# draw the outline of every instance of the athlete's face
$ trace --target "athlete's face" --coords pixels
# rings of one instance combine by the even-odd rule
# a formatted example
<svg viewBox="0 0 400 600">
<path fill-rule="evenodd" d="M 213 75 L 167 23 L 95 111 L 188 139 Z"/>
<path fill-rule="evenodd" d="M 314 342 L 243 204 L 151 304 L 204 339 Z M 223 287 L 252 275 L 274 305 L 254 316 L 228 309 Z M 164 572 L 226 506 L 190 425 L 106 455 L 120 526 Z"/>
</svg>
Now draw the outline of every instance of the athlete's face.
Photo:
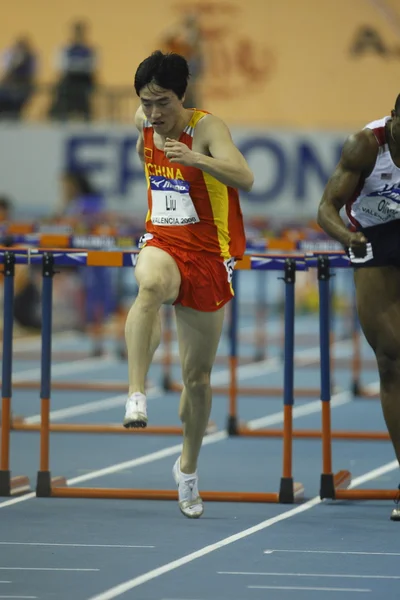
<svg viewBox="0 0 400 600">
<path fill-rule="evenodd" d="M 174 128 L 183 110 L 183 100 L 180 100 L 174 92 L 160 87 L 155 84 L 149 84 L 140 91 L 140 98 L 143 111 L 147 119 L 152 125 L 155 131 L 161 135 L 166 135 Z"/>
</svg>

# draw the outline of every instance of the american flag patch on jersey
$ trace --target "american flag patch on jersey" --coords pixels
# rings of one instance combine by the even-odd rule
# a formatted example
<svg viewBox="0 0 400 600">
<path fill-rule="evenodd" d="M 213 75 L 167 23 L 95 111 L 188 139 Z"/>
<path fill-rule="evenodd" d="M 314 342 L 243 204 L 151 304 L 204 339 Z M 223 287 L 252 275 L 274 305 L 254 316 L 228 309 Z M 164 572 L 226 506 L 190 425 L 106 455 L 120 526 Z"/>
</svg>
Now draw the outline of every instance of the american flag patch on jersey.
<svg viewBox="0 0 400 600">
<path fill-rule="evenodd" d="M 382 173 L 381 175 L 381 179 L 384 180 L 391 180 L 392 178 L 392 174 L 390 173 Z"/>
</svg>

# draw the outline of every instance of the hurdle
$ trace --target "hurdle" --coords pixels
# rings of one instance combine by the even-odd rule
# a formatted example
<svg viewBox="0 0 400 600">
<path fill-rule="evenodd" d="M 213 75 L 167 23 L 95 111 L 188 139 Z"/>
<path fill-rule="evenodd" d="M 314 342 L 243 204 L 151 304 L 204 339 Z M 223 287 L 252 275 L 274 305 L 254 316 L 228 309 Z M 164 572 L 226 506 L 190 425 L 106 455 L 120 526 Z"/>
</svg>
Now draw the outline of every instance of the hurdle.
<svg viewBox="0 0 400 600">
<path fill-rule="evenodd" d="M 318 278 L 327 277 L 319 269 L 324 263 L 317 262 L 315 257 L 329 256 L 331 265 L 338 268 L 349 267 L 349 262 L 343 251 L 339 252 L 303 253 L 293 253 L 289 255 L 246 255 L 238 265 L 238 269 L 273 270 L 283 270 L 283 266 L 288 257 L 296 261 L 297 270 L 312 267 L 318 267 Z M 255 437 L 282 437 L 283 433 L 281 429 L 254 430 L 249 431 L 245 424 L 239 424 L 237 413 L 237 397 L 242 393 L 246 394 L 248 388 L 240 388 L 236 382 L 237 356 L 237 297 L 232 298 L 232 311 L 236 312 L 231 324 L 230 381 L 228 388 L 229 392 L 229 411 L 227 429 L 231 435 L 243 435 Z M 58 261 L 58 264 L 68 266 L 72 264 L 86 264 L 90 266 L 135 266 L 137 251 L 125 252 L 113 252 L 93 251 L 83 252 L 72 249 L 67 251 L 55 249 L 48 253 L 49 259 Z M 127 432 L 119 425 L 102 425 L 50 424 L 52 431 L 110 433 Z M 389 439 L 388 434 L 381 432 L 333 431 L 331 436 L 335 439 L 374 440 L 380 441 Z M 35 262 L 41 262 L 45 250 L 14 250 L 20 261 Z M 181 428 L 149 428 L 140 430 L 140 434 L 150 434 L 181 435 Z M 11 428 L 20 431 L 38 431 L 41 425 L 24 423 L 23 419 L 14 419 L 11 424 Z M 318 430 L 293 430 L 292 435 L 296 438 L 320 438 L 323 434 Z M 214 425 L 210 423 L 209 433 L 214 430 Z M 295 389 L 295 397 L 299 396 Z"/>
<path fill-rule="evenodd" d="M 15 259 L 14 255 L 8 255 L 4 261 L 4 268 L 2 272 L 4 279 L 4 303 L 3 326 L 3 350 L 2 373 L 2 397 L 1 422 L 0 471 L 0 496 L 9 496 L 23 494 L 30 492 L 31 488 L 29 478 L 24 475 L 11 477 L 10 464 L 10 439 L 11 417 L 11 372 L 12 356 L 13 334 L 13 315 L 12 310 L 14 298 L 14 281 Z"/>
<path fill-rule="evenodd" d="M 383 489 L 347 489 L 351 481 L 351 475 L 349 471 L 343 470 L 333 475 L 332 468 L 332 441 L 333 437 L 331 429 L 331 410 L 330 361 L 329 328 L 330 324 L 329 287 L 330 272 L 329 265 L 329 257 L 322 257 L 325 275 L 319 281 L 320 313 L 321 355 L 321 390 L 322 412 L 322 469 L 320 483 L 320 498 L 334 500 L 395 500 L 398 496 L 398 489 L 393 490 Z M 386 439 L 390 440 L 388 434 Z"/>
<path fill-rule="evenodd" d="M 176 500 L 178 496 L 177 492 L 172 490 L 142 490 L 90 488 L 67 488 L 64 478 L 52 479 L 50 471 L 50 433 L 52 429 L 50 422 L 51 368 L 51 331 L 52 309 L 52 282 L 55 264 L 68 264 L 68 253 L 52 253 L 38 250 L 30 259 L 36 262 L 42 260 L 43 268 L 42 315 L 42 342 L 41 387 L 40 461 L 36 485 L 36 496 L 41 497 L 117 498 L 124 499 L 153 499 Z M 212 501 L 282 503 L 293 503 L 302 498 L 304 491 L 302 484 L 293 481 L 292 470 L 292 446 L 291 441 L 292 419 L 292 405 L 288 404 L 285 408 L 283 442 L 283 468 L 279 491 L 266 493 L 211 491 L 202 492 L 202 499 Z M 81 256 L 81 263 L 91 266 L 101 266 L 110 264 L 110 253 L 89 252 Z M 136 252 L 119 253 L 111 259 L 118 261 L 118 266 L 131 266 Z M 293 379 L 285 377 L 286 398 L 293 398 L 293 391 L 289 389 L 293 384 Z M 27 253 L 15 251 L 17 258 L 22 262 L 27 259 Z M 277 259 L 276 267 L 281 269 L 286 260 Z M 0 257 L 7 261 L 9 252 L 0 252 Z M 290 270 L 295 269 L 295 263 L 290 259 Z M 294 324 L 294 318 L 289 325 Z"/>
<path fill-rule="evenodd" d="M 348 471 L 340 471 L 336 475 L 332 474 L 331 440 L 337 436 L 331 431 L 330 418 L 330 319 L 329 292 L 330 266 L 348 267 L 348 262 L 343 259 L 343 252 L 336 255 L 326 256 L 301 255 L 282 257 L 248 257 L 242 268 L 250 267 L 263 270 L 267 268 L 284 269 L 287 299 L 285 314 L 288 330 L 285 338 L 287 345 L 288 369 L 285 373 L 284 383 L 286 404 L 283 417 L 288 419 L 282 430 L 270 431 L 266 435 L 259 431 L 246 432 L 244 428 L 232 428 L 232 422 L 237 424 L 236 405 L 229 413 L 229 435 L 259 435 L 283 437 L 286 460 L 279 494 L 253 494 L 234 492 L 209 492 L 204 495 L 204 499 L 219 501 L 279 502 L 289 502 L 299 498 L 302 491 L 301 484 L 292 484 L 293 478 L 285 476 L 292 471 L 287 459 L 291 451 L 291 440 L 295 437 L 323 437 L 323 470 L 321 476 L 321 498 L 343 497 L 349 492 L 349 497 L 362 498 L 365 490 L 358 490 L 355 496 L 351 490 L 344 490 L 349 483 L 351 476 Z M 292 430 L 290 400 L 293 396 L 293 365 L 290 361 L 290 354 L 293 350 L 292 321 L 294 324 L 294 288 L 296 268 L 311 268 L 318 267 L 320 307 L 321 394 L 322 410 L 322 430 L 316 432 L 296 431 Z M 50 292 L 44 281 L 43 311 L 43 319 L 50 321 L 41 334 L 46 337 L 43 344 L 41 408 L 42 415 L 41 432 L 41 456 L 37 487 L 37 495 L 51 495 L 69 497 L 146 498 L 176 499 L 177 494 L 168 490 L 164 491 L 144 490 L 104 490 L 100 488 L 66 488 L 52 483 L 49 468 L 49 453 L 50 369 L 51 343 L 51 278 L 48 273 L 54 274 L 53 268 L 55 257 L 61 265 L 62 259 L 69 258 L 67 253 L 55 255 L 48 252 L 38 251 L 34 257 L 36 262 L 43 261 L 43 275 L 50 283 Z M 82 264 L 102 266 L 110 263 L 110 253 L 88 253 L 81 253 Z M 371 432 L 362 437 L 359 432 L 338 432 L 337 437 L 343 437 L 347 439 L 388 439 L 380 433 L 375 437 Z M 132 266 L 135 251 L 127 253 L 117 253 L 118 266 Z M 386 491 L 383 497 L 382 492 L 373 490 L 365 498 L 393 498 L 397 491 Z M 237 394 L 236 381 L 233 376 L 230 386 L 233 399 Z M 236 370 L 234 351 L 231 366 L 234 375 Z M 7 253 L 0 252 L 0 256 L 7 262 Z M 285 492 L 292 485 L 290 497 Z M 18 258 L 22 259 L 27 259 L 26 254 Z M 289 480 L 288 487 L 285 480 Z"/>
<path fill-rule="evenodd" d="M 61 266 L 70 266 L 78 261 L 82 264 L 86 264 L 87 253 L 72 251 L 67 252 L 56 250 L 49 252 L 22 250 L 16 249 L 14 255 L 20 263 L 26 262 L 42 263 L 43 290 L 42 313 L 42 320 L 46 327 L 42 326 L 41 345 L 41 378 L 40 382 L 23 381 L 14 383 L 14 387 L 28 389 L 37 388 L 41 389 L 42 409 L 50 392 L 50 383 L 51 375 L 50 371 L 51 357 L 52 301 L 52 281 L 56 272 L 54 268 L 56 256 Z M 120 424 L 102 424 L 48 423 L 49 431 L 64 433 L 107 433 L 123 435 L 160 435 L 177 436 L 182 435 L 182 426 L 149 426 L 144 429 L 126 429 Z M 115 391 L 127 392 L 127 384 L 121 383 L 117 384 L 99 381 L 95 384 L 82 382 L 71 382 L 66 385 L 62 382 L 52 382 L 52 388 L 59 390 L 96 390 L 104 392 Z M 26 423 L 23 417 L 18 416 L 12 418 L 10 422 L 11 431 L 29 432 L 40 431 L 42 425 L 35 423 Z M 93 251 L 90 255 L 95 266 L 102 261 L 98 251 Z M 216 428 L 214 423 L 210 420 L 206 434 L 214 432 Z M 137 250 L 130 257 L 132 261 L 124 266 L 130 266 L 135 263 Z M 103 255 L 103 262 L 109 264 L 110 253 L 106 252 Z M 8 376 L 11 382 L 11 362 L 8 366 L 9 371 Z M 43 369 L 47 370 L 43 376 Z M 5 252 L 5 257 L 9 254 Z"/>
<path fill-rule="evenodd" d="M 309 269 L 317 269 L 318 284 L 320 301 L 319 314 L 319 328 L 320 370 L 320 394 L 323 423 L 326 423 L 328 408 L 330 412 L 332 362 L 330 353 L 331 343 L 331 319 L 330 310 L 331 296 L 329 288 L 329 282 L 332 276 L 330 267 L 341 268 L 349 268 L 349 262 L 343 251 L 334 252 L 298 254 L 288 255 L 297 264 L 297 270 Z M 246 424 L 240 421 L 237 404 L 238 392 L 235 379 L 236 375 L 236 365 L 233 359 L 232 363 L 230 388 L 229 405 L 229 413 L 227 425 L 227 429 L 230 435 L 257 438 L 282 438 L 284 434 L 284 429 L 263 428 L 256 430 L 248 428 Z M 375 431 L 368 432 L 353 430 L 332 430 L 329 426 L 329 433 L 330 439 L 339 439 L 357 441 L 387 441 L 391 439 L 387 432 Z M 284 277 L 286 298 L 285 307 L 285 319 L 295 319 L 294 298 L 295 272 L 285 273 Z M 285 377 L 294 377 L 288 374 L 293 371 L 294 362 L 293 353 L 294 336 L 285 333 Z M 293 429 L 290 436 L 294 439 L 325 439 L 322 429 Z M 265 268 L 257 256 L 250 259 L 254 268 Z M 237 347 L 237 328 L 233 327 L 233 349 Z M 341 485 L 345 485 L 347 475 L 342 481 L 342 472 L 337 480 Z M 232 311 L 236 310 L 235 299 L 233 299 Z M 286 371 L 286 365 L 290 365 L 290 370 Z M 329 385 L 329 396 L 325 387 Z M 287 331 L 293 331 L 289 325 Z M 294 389 L 294 398 L 298 390 Z M 326 372 L 329 376 L 326 380 Z"/>
<path fill-rule="evenodd" d="M 246 394 L 248 388 L 240 388 L 237 384 L 236 378 L 237 360 L 237 322 L 238 318 L 237 309 L 237 297 L 232 298 L 232 311 L 234 315 L 231 325 L 230 380 L 227 388 L 229 401 L 227 425 L 227 430 L 230 435 L 242 435 L 248 437 L 283 437 L 283 429 L 248 429 L 245 423 L 240 423 L 238 416 L 237 399 L 240 394 Z M 96 266 L 135 266 L 137 251 L 125 252 L 107 252 L 97 251 L 79 252 L 75 250 L 63 251 L 55 250 L 46 254 L 48 262 L 56 260 L 60 265 L 70 266 L 78 261 L 83 265 Z M 283 270 L 286 259 L 294 259 L 298 270 L 318 266 L 314 254 L 293 253 L 289 255 L 258 255 L 250 256 L 246 255 L 239 265 L 239 269 L 272 270 Z M 121 425 L 113 424 L 102 425 L 80 424 L 57 424 L 52 423 L 49 428 L 55 432 L 119 433 L 144 435 L 149 434 L 181 435 L 182 431 L 181 427 L 150 427 L 137 431 L 125 430 Z M 372 440 L 381 441 L 389 439 L 388 434 L 384 432 L 334 431 L 330 433 L 334 439 Z M 40 262 L 46 251 L 41 249 L 33 252 L 27 250 L 17 251 L 16 254 L 20 261 Z M 40 430 L 40 425 L 25 423 L 23 419 L 17 418 L 11 421 L 11 429 L 19 431 L 36 431 Z M 343 252 L 330 253 L 330 264 L 337 268 L 349 267 L 349 262 Z M 292 437 L 297 438 L 321 438 L 322 434 L 320 430 L 300 430 L 292 430 Z M 326 269 L 325 263 L 318 261 L 319 269 Z M 325 278 L 326 274 L 318 270 L 318 278 Z M 214 426 L 211 422 L 207 434 L 215 430 Z M 317 257 L 324 257 L 323 253 Z M 297 390 L 294 393 L 297 398 Z"/>
</svg>

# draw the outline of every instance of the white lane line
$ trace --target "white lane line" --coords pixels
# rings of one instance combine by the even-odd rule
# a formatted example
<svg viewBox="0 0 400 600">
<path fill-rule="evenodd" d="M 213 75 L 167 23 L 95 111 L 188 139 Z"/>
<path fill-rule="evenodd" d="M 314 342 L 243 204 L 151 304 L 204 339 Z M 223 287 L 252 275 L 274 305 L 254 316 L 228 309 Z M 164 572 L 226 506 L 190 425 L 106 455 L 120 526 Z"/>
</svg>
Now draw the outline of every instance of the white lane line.
<svg viewBox="0 0 400 600">
<path fill-rule="evenodd" d="M 103 369 L 107 366 L 111 366 L 118 362 L 117 359 L 101 358 L 94 359 L 92 358 L 87 358 L 85 359 L 81 359 L 74 361 L 52 365 L 51 370 L 52 376 L 57 375 L 75 374 L 86 371 L 86 370 L 91 371 Z M 38 367 L 13 373 L 12 378 L 12 382 L 21 382 L 40 377 L 42 368 Z"/>
<path fill-rule="evenodd" d="M 140 457 L 119 463 L 78 476 L 67 480 L 67 485 L 74 485 L 109 475 L 127 469 L 131 469 L 172 456 L 180 453 L 182 449 L 182 442 L 142 456 Z M 270 426 L 278 423 L 282 423 L 284 418 L 284 412 L 280 411 L 259 419 L 255 419 L 247 423 L 247 426 L 253 430 Z M 293 408 L 293 419 L 321 411 L 321 402 L 317 400 L 298 407 Z M 225 440 L 229 437 L 226 431 L 221 431 L 209 435 L 204 438 L 202 446 L 204 446 Z M 20 503 L 36 497 L 35 491 L 31 493 L 2 502 L 0 502 L 0 509 Z M 345 391 L 333 396 L 331 400 L 332 408 L 339 406 L 351 401 L 352 397 Z"/>
<path fill-rule="evenodd" d="M 311 587 L 285 586 L 247 586 L 248 589 L 263 589 L 274 590 L 297 591 L 314 591 L 337 592 L 350 592 L 359 593 L 368 592 L 372 592 L 372 589 L 354 588 L 345 588 Z"/>
<path fill-rule="evenodd" d="M 397 467 L 398 469 L 399 465 L 398 460 L 394 460 L 365 474 L 358 477 L 353 480 L 348 487 L 348 489 L 353 489 L 354 487 L 358 487 L 371 480 L 372 479 L 376 479 L 392 471 Z"/>
<path fill-rule="evenodd" d="M 0 595 L 0 599 L 27 600 L 34 600 L 38 598 L 37 596 L 22 596 L 10 595 L 4 596 L 6 595 Z"/>
<path fill-rule="evenodd" d="M 272 572 L 238 572 L 222 571 L 217 573 L 220 575 L 230 575 L 253 576 L 295 577 L 324 578 L 341 578 L 364 579 L 391 579 L 396 580 L 400 579 L 400 576 L 371 575 L 346 574 L 322 573 L 294 573 Z"/>
<path fill-rule="evenodd" d="M 39 567 L 10 567 L 0 566 L 0 570 L 8 571 L 12 570 L 15 571 L 59 571 L 66 572 L 64 571 L 73 572 L 99 572 L 101 569 L 91 568 L 61 568 Z"/>
<path fill-rule="evenodd" d="M 131 545 L 97 544 L 68 543 L 58 543 L 36 542 L 16 542 L 0 541 L 0 545 L 13 546 L 43 546 L 70 547 L 79 548 L 77 547 L 87 548 L 91 547 L 96 548 L 119 548 L 130 549 L 128 548 L 152 549 L 156 547 L 152 545 Z"/>
<path fill-rule="evenodd" d="M 281 412 L 270 415 L 249 421 L 246 426 L 251 430 L 255 430 L 281 423 L 283 419 L 283 413 Z M 321 407 L 321 400 L 316 400 L 299 406 L 294 406 L 293 411 L 293 418 L 297 418 L 310 415 L 320 411 Z M 350 392 L 344 391 L 333 395 L 331 398 L 331 408 L 339 407 L 350 402 L 354 398 Z"/>
<path fill-rule="evenodd" d="M 377 552 L 355 551 L 342 551 L 320 550 L 307 550 L 277 549 L 270 550 L 265 550 L 263 554 L 282 553 L 299 553 L 322 554 L 347 555 L 355 555 L 378 556 L 400 556 L 400 553 L 388 552 Z"/>
<path fill-rule="evenodd" d="M 204 547 L 196 551 L 143 574 L 111 588 L 99 594 L 88 599 L 89 600 L 111 600 L 164 574 L 172 571 L 207 555 L 213 552 L 268 528 L 275 524 L 303 513 L 320 504 L 322 502 L 318 496 L 301 505 L 284 512 L 272 518 L 265 520 L 258 524 L 219 541 Z M 353 482 L 353 487 L 375 478 L 388 470 L 395 470 L 398 466 L 398 461 L 393 461 L 356 478 Z"/>
</svg>

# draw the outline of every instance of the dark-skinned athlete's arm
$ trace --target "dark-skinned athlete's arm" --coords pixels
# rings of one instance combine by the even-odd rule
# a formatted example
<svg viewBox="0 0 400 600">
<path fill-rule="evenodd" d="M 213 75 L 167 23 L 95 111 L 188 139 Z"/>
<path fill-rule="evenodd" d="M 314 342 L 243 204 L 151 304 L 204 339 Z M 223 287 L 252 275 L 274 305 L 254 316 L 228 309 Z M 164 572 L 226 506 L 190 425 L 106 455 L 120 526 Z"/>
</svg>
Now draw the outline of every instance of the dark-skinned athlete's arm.
<svg viewBox="0 0 400 600">
<path fill-rule="evenodd" d="M 340 160 L 334 172 L 326 185 L 318 210 L 318 224 L 329 236 L 338 241 L 344 246 L 351 248 L 355 254 L 361 256 L 365 254 L 366 237 L 360 232 L 355 233 L 348 230 L 340 215 L 341 209 L 351 198 L 357 187 L 361 178 L 369 175 L 373 170 L 377 156 L 378 146 L 372 133 L 367 130 L 363 130 L 349 137 L 344 144 Z"/>
</svg>

